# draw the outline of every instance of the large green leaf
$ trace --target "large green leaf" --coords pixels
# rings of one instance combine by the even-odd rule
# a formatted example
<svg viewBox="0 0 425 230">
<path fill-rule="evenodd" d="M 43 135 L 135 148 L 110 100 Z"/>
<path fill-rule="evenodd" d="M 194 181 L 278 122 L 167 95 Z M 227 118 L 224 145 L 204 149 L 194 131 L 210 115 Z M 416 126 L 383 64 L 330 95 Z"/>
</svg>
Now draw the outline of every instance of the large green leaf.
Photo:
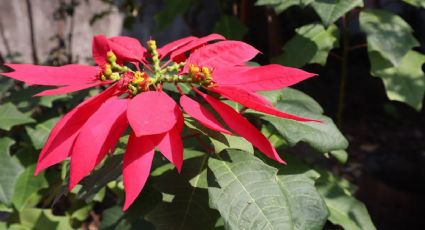
<svg viewBox="0 0 425 230">
<path fill-rule="evenodd" d="M 425 1 L 423 0 L 402 0 L 405 2 L 414 6 L 419 7 L 425 8 Z"/>
<path fill-rule="evenodd" d="M 43 172 L 34 177 L 35 165 L 31 166 L 26 168 L 24 172 L 20 175 L 16 182 L 15 191 L 16 191 L 13 196 L 13 204 L 17 210 L 22 210 L 25 206 L 33 194 L 38 192 L 39 190 L 48 186 L 48 184 Z"/>
<path fill-rule="evenodd" d="M 147 219 L 155 225 L 156 229 L 213 229 L 216 222 L 219 216 L 216 211 L 208 207 L 208 197 L 206 177 L 206 168 L 208 157 L 205 153 L 198 152 L 193 150 L 185 150 L 185 154 L 193 155 L 194 157 L 186 159 L 180 175 L 174 170 L 162 176 L 154 186 L 163 193 L 163 202 L 160 204 L 148 214 Z"/>
<path fill-rule="evenodd" d="M 276 104 L 276 108 L 280 110 L 301 116 L 318 120 L 321 122 L 300 122 L 292 120 L 279 118 L 271 115 L 261 114 L 261 119 L 265 120 L 271 123 L 282 136 L 287 143 L 292 146 L 300 142 L 305 142 L 313 148 L 320 152 L 325 153 L 337 150 L 346 149 L 348 145 L 348 142 L 335 125 L 331 119 L 323 115 L 323 109 L 312 98 L 297 90 L 289 88 L 283 89 L 285 90 L 264 93 Z"/>
<path fill-rule="evenodd" d="M 322 199 L 314 187 L 314 180 L 306 174 L 281 175 L 277 175 L 277 169 L 270 167 L 254 156 L 248 153 L 237 150 L 227 150 L 218 155 L 218 159 L 210 158 L 208 162 L 209 171 L 208 180 L 208 189 L 210 197 L 210 204 L 220 212 L 226 226 L 233 229 L 321 229 L 326 221 L 328 214 L 326 207 Z"/>
<path fill-rule="evenodd" d="M 15 142 L 8 138 L 0 138 L 0 166 L 1 164 L 0 171 L 0 202 L 10 205 L 12 201 L 12 199 L 15 189 L 15 185 L 18 178 L 24 169 L 17 159 L 14 157 L 10 156 L 10 152 L 9 150 L 10 146 Z"/>
<path fill-rule="evenodd" d="M 315 0 L 257 0 L 256 5 L 262 6 L 263 5 L 272 6 L 276 12 L 278 14 L 284 11 L 288 8 L 295 5 L 299 6 L 304 7 L 308 5 L 314 1 Z"/>
<path fill-rule="evenodd" d="M 401 61 L 400 65 L 398 67 L 394 67 L 377 52 L 373 52 L 369 53 L 371 64 L 371 72 L 373 76 L 379 77 L 383 80 L 388 98 L 392 100 L 400 101 L 406 103 L 417 110 L 421 110 L 423 99 L 425 92 L 425 74 L 422 69 L 425 62 L 425 55 L 422 54 L 415 51 L 409 51 Z"/>
<path fill-rule="evenodd" d="M 312 4 L 313 7 L 321 19 L 323 23 L 325 26 L 329 26 L 343 16 L 348 12 L 354 8 L 363 6 L 363 0 L 315 0 Z"/>
<path fill-rule="evenodd" d="M 347 187 L 347 181 L 339 179 L 328 172 L 322 172 L 320 177 L 316 184 L 318 190 L 324 198 L 330 213 L 329 219 L 333 224 L 341 225 L 344 229 L 357 230 L 372 230 L 376 229 L 370 218 L 367 210 L 363 203 L 362 203 L 352 196 L 352 192 Z"/>
<path fill-rule="evenodd" d="M 281 56 L 275 58 L 273 61 L 284 65 L 296 67 L 301 67 L 308 63 L 316 63 L 321 65 L 325 65 L 327 60 L 328 54 L 330 50 L 338 46 L 339 42 L 339 32 L 337 27 L 333 25 L 326 29 L 321 24 L 310 24 L 301 27 L 296 30 L 296 35 L 292 39 L 287 42 L 283 48 L 284 52 Z"/>
<path fill-rule="evenodd" d="M 38 124 L 33 128 L 27 126 L 26 128 L 28 135 L 29 135 L 35 149 L 41 149 L 43 146 L 49 135 L 52 128 L 57 122 L 60 118 L 53 118 L 41 123 Z"/>
<path fill-rule="evenodd" d="M 9 130 L 14 126 L 29 123 L 36 121 L 29 116 L 29 115 L 24 114 L 17 109 L 12 103 L 5 103 L 7 104 L 0 105 L 0 129 Z"/>
<path fill-rule="evenodd" d="M 227 38 L 227 39 L 240 40 L 241 40 L 248 30 L 247 28 L 237 17 L 224 15 L 225 16 L 221 16 L 219 22 L 218 20 L 214 28 L 214 32 L 217 33 L 221 34 Z"/>
<path fill-rule="evenodd" d="M 393 66 L 398 66 L 401 62 L 404 56 L 414 47 L 418 46 L 419 44 L 412 34 L 412 29 L 407 22 L 406 22 L 400 17 L 388 11 L 383 10 L 367 9 L 369 10 L 362 11 L 360 15 L 360 22 L 361 30 L 366 33 L 369 53 L 375 51 L 381 54 L 383 58 L 384 58 L 391 62 Z"/>
</svg>

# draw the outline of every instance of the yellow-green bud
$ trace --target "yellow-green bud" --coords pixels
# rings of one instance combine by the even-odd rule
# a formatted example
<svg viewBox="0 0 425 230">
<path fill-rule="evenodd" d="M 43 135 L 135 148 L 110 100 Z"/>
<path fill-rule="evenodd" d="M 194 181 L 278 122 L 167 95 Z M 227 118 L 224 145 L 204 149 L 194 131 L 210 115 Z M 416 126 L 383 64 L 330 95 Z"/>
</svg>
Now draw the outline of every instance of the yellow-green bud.
<svg viewBox="0 0 425 230">
<path fill-rule="evenodd" d="M 111 51 L 108 51 L 107 54 L 107 59 L 109 63 L 116 63 L 117 59 L 116 55 Z"/>
</svg>

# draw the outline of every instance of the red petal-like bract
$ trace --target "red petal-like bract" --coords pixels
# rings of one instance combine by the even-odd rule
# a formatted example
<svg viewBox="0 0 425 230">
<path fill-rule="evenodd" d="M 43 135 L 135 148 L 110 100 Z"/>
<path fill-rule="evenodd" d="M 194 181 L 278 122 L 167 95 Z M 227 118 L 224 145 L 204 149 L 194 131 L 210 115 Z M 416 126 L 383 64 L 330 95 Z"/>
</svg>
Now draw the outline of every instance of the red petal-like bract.
<svg viewBox="0 0 425 230">
<path fill-rule="evenodd" d="M 149 136 L 155 145 L 158 149 L 170 162 L 174 164 L 180 173 L 182 167 L 183 161 L 183 143 L 181 137 L 181 132 L 183 131 L 184 123 L 184 119 L 183 115 L 180 110 L 180 112 L 175 125 L 172 129 L 165 133 L 161 134 L 153 135 Z"/>
<path fill-rule="evenodd" d="M 142 92 L 131 100 L 127 111 L 127 115 L 130 125 L 137 136 L 151 135 L 164 133 L 170 130 L 176 123 L 178 117 L 181 112 L 174 100 L 165 93 L 163 92 L 150 91 L 146 92 Z"/>
<path fill-rule="evenodd" d="M 107 62 L 107 52 L 111 50 L 109 46 L 107 37 L 103 35 L 98 35 L 94 37 L 92 43 L 92 55 L 94 60 L 96 64 L 100 66 L 104 66 Z"/>
<path fill-rule="evenodd" d="M 197 37 L 193 36 L 189 36 L 169 43 L 158 49 L 158 53 L 161 59 L 163 58 L 171 52 L 192 41 L 198 39 Z"/>
<path fill-rule="evenodd" d="M 118 59 L 118 60 L 135 61 L 143 62 L 146 49 L 142 46 L 138 40 L 130 37 L 122 36 L 117 36 L 109 39 L 109 45 L 110 49 L 114 52 Z"/>
<path fill-rule="evenodd" d="M 174 51 L 170 53 L 170 58 L 171 60 L 175 60 L 176 57 L 185 53 L 186 52 L 190 51 L 211 41 L 218 40 L 225 40 L 225 37 L 221 36 L 223 35 L 215 34 L 210 34 L 210 35 L 194 40 L 189 43 L 188 43 L 185 45 L 180 47 Z"/>
<path fill-rule="evenodd" d="M 136 137 L 134 133 L 132 133 L 129 138 L 125 154 L 124 152 L 123 169 L 123 180 L 125 192 L 125 201 L 123 209 L 125 211 L 134 201 L 143 188 L 145 184 L 150 173 L 151 166 L 154 154 L 154 145 L 148 136 L 144 136 L 140 137 Z"/>
<path fill-rule="evenodd" d="M 87 121 L 81 129 L 79 134 L 73 146 L 71 157 L 70 170 L 70 181 L 69 188 L 71 189 L 95 167 L 103 159 L 106 154 L 115 144 L 128 126 L 128 123 L 126 117 L 126 111 L 128 103 L 128 99 L 120 99 L 117 97 L 112 97 L 105 102 Z"/>
<path fill-rule="evenodd" d="M 214 74 L 214 81 L 218 83 L 218 85 L 223 86 L 228 85 L 233 86 L 237 86 L 246 90 L 256 91 L 265 90 L 275 90 L 284 88 L 295 84 L 316 75 L 296 68 L 282 66 L 280 65 L 272 64 L 264 66 L 256 67 L 251 67 L 245 71 L 241 71 L 234 73 L 230 72 L 221 74 Z"/>
<path fill-rule="evenodd" d="M 113 86 L 97 95 L 85 101 L 69 112 L 59 120 L 52 130 L 40 154 L 35 172 L 35 176 L 41 171 L 50 166 L 58 163 L 64 160 L 69 156 L 75 140 L 78 135 L 81 128 L 89 118 L 104 102 L 106 100 L 114 94 L 115 90 L 115 86 Z"/>
<path fill-rule="evenodd" d="M 214 91 L 231 100 L 239 103 L 242 105 L 254 110 L 268 114 L 280 117 L 282 118 L 295 120 L 300 121 L 318 121 L 316 120 L 300 117 L 296 115 L 291 114 L 280 111 L 273 107 L 266 99 L 255 93 L 238 87 L 228 86 L 216 86 L 208 89 Z"/>
<path fill-rule="evenodd" d="M 97 81 L 97 76 L 100 71 L 101 70 L 97 67 L 85 65 L 74 64 L 61 66 L 62 67 L 43 66 L 28 64 L 5 64 L 16 71 L 5 73 L 0 74 L 26 83 L 29 85 L 41 85 L 54 86 L 77 85 L 91 84 Z"/>
<path fill-rule="evenodd" d="M 220 123 L 214 116 L 213 114 L 209 112 L 209 111 L 196 101 L 192 99 L 185 95 L 180 96 L 180 104 L 186 113 L 192 117 L 197 120 L 206 127 L 216 131 L 225 133 L 231 135 L 232 133 L 224 128 Z"/>
<path fill-rule="evenodd" d="M 228 105 L 216 99 L 197 90 L 196 90 L 213 108 L 222 118 L 227 125 L 234 131 L 240 135 L 253 144 L 253 145 L 270 158 L 275 160 L 281 163 L 285 163 L 280 157 L 268 139 L 249 122 L 249 121 Z"/>
<path fill-rule="evenodd" d="M 73 85 L 65 86 L 53 89 L 45 90 L 33 96 L 50 96 L 55 95 L 64 94 L 81 90 L 89 88 L 106 84 L 111 83 L 111 81 L 99 81 L 91 84 L 77 85 Z"/>
<path fill-rule="evenodd" d="M 190 55 L 188 59 L 188 63 L 193 64 L 200 66 L 205 66 L 213 69 L 223 67 L 228 67 L 238 65 L 242 65 L 256 56 L 260 52 L 250 45 L 242 42 L 236 41 L 222 41 L 202 47 L 196 50 Z"/>
<path fill-rule="evenodd" d="M 183 164 L 183 144 L 181 136 L 181 132 L 176 126 L 164 134 L 152 135 L 151 138 L 157 147 L 160 152 L 172 163 L 176 166 L 176 167 L 179 173 L 180 172 Z"/>
</svg>

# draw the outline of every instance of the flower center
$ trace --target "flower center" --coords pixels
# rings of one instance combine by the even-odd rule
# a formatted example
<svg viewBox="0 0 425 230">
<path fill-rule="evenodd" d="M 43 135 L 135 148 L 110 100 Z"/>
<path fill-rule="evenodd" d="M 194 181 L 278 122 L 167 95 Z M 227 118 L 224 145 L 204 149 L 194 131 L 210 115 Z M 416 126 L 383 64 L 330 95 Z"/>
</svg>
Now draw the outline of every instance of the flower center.
<svg viewBox="0 0 425 230">
<path fill-rule="evenodd" d="M 178 63 L 172 62 L 165 66 L 161 66 L 160 60 L 155 41 L 150 39 L 147 43 L 148 51 L 149 56 L 146 61 L 148 63 L 143 63 L 144 69 L 135 71 L 128 67 L 117 63 L 117 58 L 113 51 L 107 52 L 107 64 L 104 65 L 100 74 L 100 79 L 104 81 L 109 80 L 115 82 L 119 82 L 120 88 L 132 95 L 137 95 L 138 93 L 148 91 L 152 89 L 161 89 L 164 83 L 178 83 L 195 84 L 206 87 L 210 87 L 214 85 L 212 78 L 212 74 L 213 70 L 207 67 L 190 64 L 187 73 L 181 73 L 186 63 L 182 62 Z"/>
</svg>

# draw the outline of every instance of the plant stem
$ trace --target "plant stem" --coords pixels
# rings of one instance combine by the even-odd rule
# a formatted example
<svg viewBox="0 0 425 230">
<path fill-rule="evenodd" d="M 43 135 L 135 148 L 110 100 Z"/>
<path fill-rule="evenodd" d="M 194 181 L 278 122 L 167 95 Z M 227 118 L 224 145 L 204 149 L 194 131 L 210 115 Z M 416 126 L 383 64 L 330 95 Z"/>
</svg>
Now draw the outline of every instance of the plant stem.
<svg viewBox="0 0 425 230">
<path fill-rule="evenodd" d="M 337 124 L 339 128 L 342 128 L 343 122 L 343 117 L 345 104 L 346 84 L 348 73 L 348 64 L 349 42 L 349 15 L 350 11 L 348 13 L 344 15 L 343 20 L 342 30 L 343 38 L 342 52 L 341 71 L 341 76 L 339 90 L 339 98 L 337 116 Z"/>
<path fill-rule="evenodd" d="M 29 19 L 30 38 L 32 54 L 33 63 L 36 64 L 38 64 L 38 58 L 36 46 L 35 41 L 34 23 L 33 20 L 32 7 L 31 2 L 30 0 L 26 0 L 27 11 Z"/>
</svg>

